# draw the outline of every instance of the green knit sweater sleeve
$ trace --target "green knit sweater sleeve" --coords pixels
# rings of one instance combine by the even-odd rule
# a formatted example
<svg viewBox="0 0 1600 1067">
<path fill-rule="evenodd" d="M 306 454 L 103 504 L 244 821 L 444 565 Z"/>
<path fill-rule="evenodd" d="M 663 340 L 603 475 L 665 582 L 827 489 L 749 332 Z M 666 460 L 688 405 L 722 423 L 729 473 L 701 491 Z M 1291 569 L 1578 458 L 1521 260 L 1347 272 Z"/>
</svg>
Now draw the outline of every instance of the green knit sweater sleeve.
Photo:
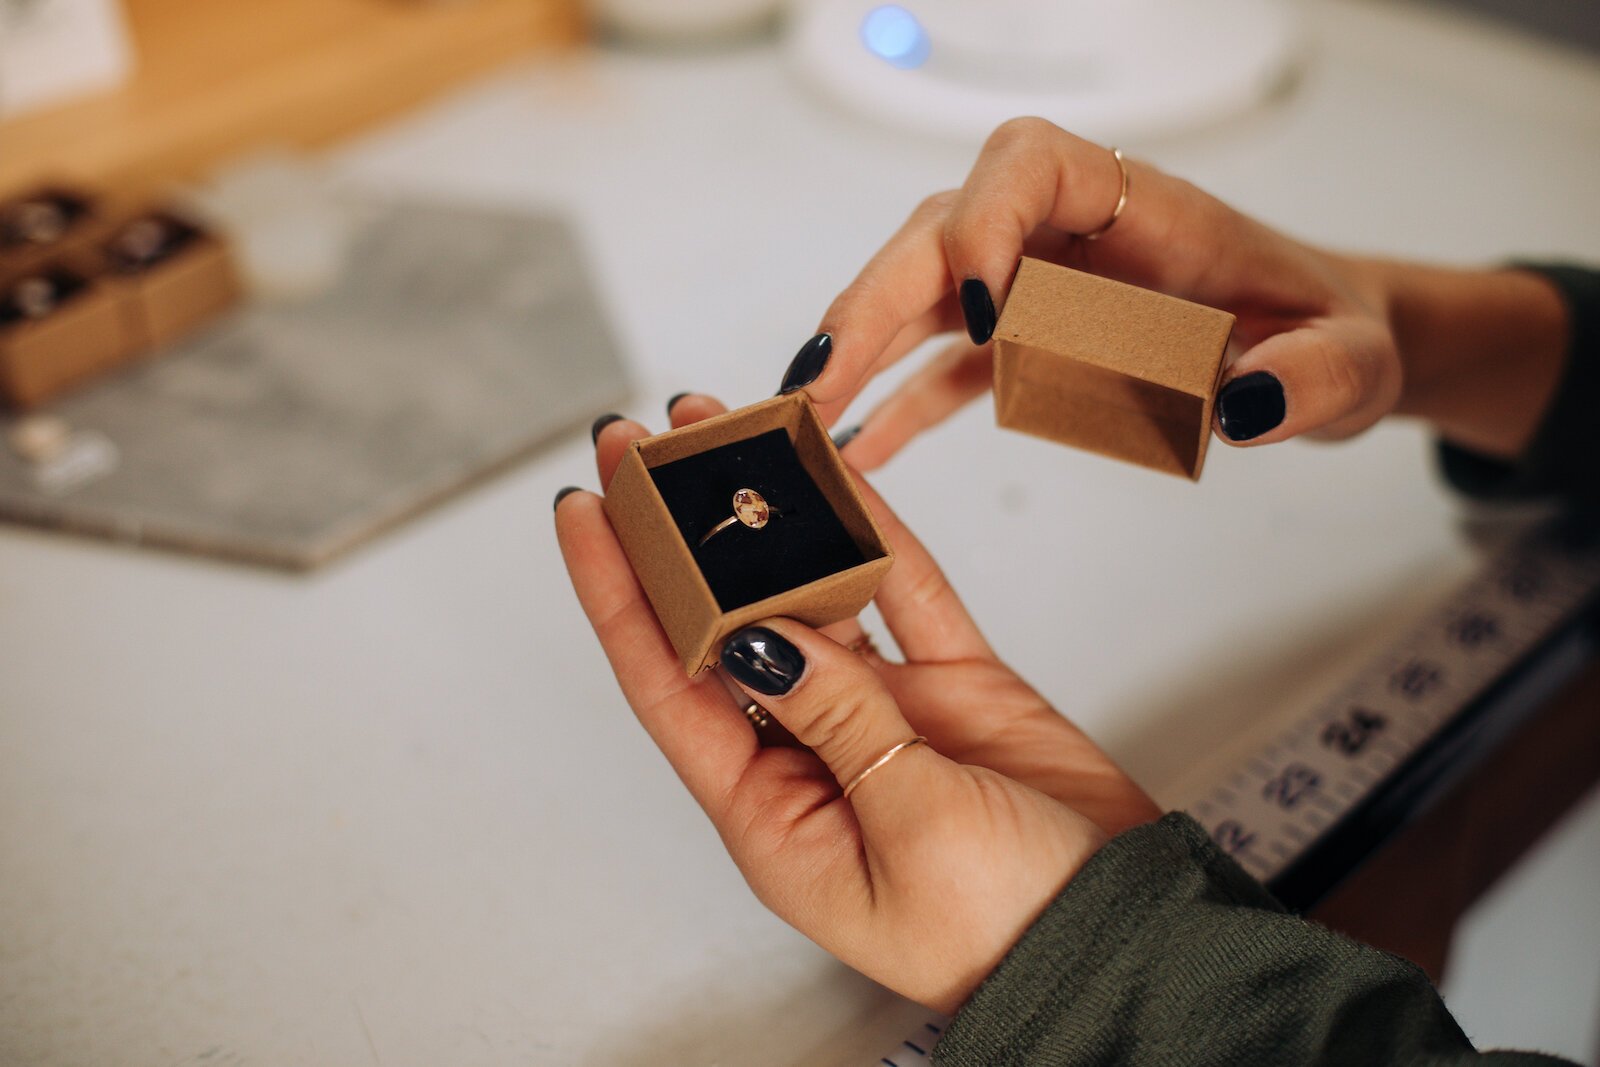
<svg viewBox="0 0 1600 1067">
<path fill-rule="evenodd" d="M 933 1061 L 947 1067 L 1122 1065 L 1137 1067 L 1227 1067 L 1307 1065 L 1532 1067 L 1566 1062 L 1536 1053 L 1476 1053 L 1448 1012 L 1425 974 L 1411 963 L 1355 942 L 1289 914 L 1187 815 L 1177 813 L 1119 835 L 1087 863 L 969 1000 L 933 1050 Z"/>
</svg>

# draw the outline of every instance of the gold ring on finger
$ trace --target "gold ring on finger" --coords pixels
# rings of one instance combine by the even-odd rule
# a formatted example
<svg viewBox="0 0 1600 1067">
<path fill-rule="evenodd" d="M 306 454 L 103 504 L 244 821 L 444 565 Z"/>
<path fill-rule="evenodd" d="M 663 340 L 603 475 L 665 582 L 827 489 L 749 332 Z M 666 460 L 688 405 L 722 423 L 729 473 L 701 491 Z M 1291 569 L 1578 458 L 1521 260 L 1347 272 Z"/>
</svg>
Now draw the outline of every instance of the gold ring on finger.
<svg viewBox="0 0 1600 1067">
<path fill-rule="evenodd" d="M 870 634 L 864 631 L 860 635 L 845 646 L 848 651 L 863 656 L 872 656 L 880 654 Z"/>
<path fill-rule="evenodd" d="M 843 787 L 843 797 L 848 799 L 854 790 L 870 775 L 887 764 L 897 755 L 903 751 L 917 745 L 926 743 L 926 737 L 919 735 L 897 744 L 888 749 Z"/>
<path fill-rule="evenodd" d="M 752 728 L 758 732 L 769 725 L 772 721 L 769 713 L 756 702 L 752 701 L 743 708 L 743 713 Z"/>
<path fill-rule="evenodd" d="M 1129 169 L 1121 149 L 1114 146 L 1111 151 L 1120 171 L 1120 191 L 1118 199 L 1108 220 L 1093 231 L 1081 235 L 1084 241 L 1097 241 L 1110 230 L 1121 216 L 1127 203 L 1129 193 L 1130 179 Z"/>
</svg>

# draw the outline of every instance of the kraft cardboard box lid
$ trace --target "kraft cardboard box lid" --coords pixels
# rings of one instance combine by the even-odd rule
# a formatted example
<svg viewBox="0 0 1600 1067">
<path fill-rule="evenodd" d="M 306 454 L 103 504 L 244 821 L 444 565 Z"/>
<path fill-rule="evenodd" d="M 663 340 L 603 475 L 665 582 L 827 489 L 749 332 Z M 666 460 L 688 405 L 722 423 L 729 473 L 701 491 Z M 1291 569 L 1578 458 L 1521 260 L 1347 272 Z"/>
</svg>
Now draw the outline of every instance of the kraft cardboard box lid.
<svg viewBox="0 0 1600 1067">
<path fill-rule="evenodd" d="M 806 395 L 794 392 L 636 442 L 627 451 L 605 494 L 605 512 L 668 638 L 690 675 L 716 663 L 722 642 L 739 629 L 766 617 L 787 616 L 817 627 L 852 617 L 866 606 L 892 561 L 892 552 Z M 746 484 L 772 495 L 775 509 L 791 508 L 760 531 L 732 528 L 702 544 L 701 537 L 732 510 L 731 493 Z"/>
<path fill-rule="evenodd" d="M 994 334 L 996 412 L 999 425 L 1195 480 L 1201 473 L 1210 432 L 1215 391 L 1234 322 L 1232 314 L 1040 260 L 1023 257 Z"/>
</svg>

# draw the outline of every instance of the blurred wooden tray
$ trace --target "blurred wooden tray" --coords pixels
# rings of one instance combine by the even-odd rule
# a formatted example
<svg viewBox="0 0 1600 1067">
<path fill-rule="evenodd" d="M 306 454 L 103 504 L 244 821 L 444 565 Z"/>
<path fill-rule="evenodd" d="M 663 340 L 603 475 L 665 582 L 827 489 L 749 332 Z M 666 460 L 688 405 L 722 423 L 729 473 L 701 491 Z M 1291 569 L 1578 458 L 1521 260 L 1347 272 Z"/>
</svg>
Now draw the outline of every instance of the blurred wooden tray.
<svg viewBox="0 0 1600 1067">
<path fill-rule="evenodd" d="M 0 123 L 0 196 L 21 191 L 44 178 L 63 178 L 127 191 L 197 174 L 221 159 L 260 145 L 316 145 L 419 102 L 461 80 L 521 56 L 572 45 L 584 36 L 581 5 L 574 0 L 270 0 L 124 0 L 136 57 L 134 78 L 121 88 Z"/>
</svg>

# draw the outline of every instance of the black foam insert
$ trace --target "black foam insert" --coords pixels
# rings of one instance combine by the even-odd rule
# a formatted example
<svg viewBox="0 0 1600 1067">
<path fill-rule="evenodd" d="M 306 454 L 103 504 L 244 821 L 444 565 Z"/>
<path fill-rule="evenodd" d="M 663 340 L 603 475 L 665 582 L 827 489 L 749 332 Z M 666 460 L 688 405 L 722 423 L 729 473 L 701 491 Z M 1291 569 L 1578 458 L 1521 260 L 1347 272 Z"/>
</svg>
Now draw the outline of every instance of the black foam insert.
<svg viewBox="0 0 1600 1067">
<path fill-rule="evenodd" d="M 0 246 L 19 244 L 49 244 L 60 238 L 41 240 L 28 233 L 24 226 L 21 215 L 29 204 L 47 204 L 55 208 L 64 224 L 63 237 L 88 213 L 89 205 L 86 199 L 66 192 L 48 191 L 42 193 L 24 197 L 5 205 L 0 205 Z"/>
<path fill-rule="evenodd" d="M 112 240 L 105 250 L 115 269 L 123 273 L 134 273 L 149 269 L 172 257 L 200 236 L 199 229 L 186 221 L 170 215 L 156 213 L 127 223 Z M 142 256 L 135 256 L 121 243 L 131 227 L 144 222 L 153 222 L 162 227 L 162 242 Z"/>
<path fill-rule="evenodd" d="M 48 281 L 52 288 L 51 298 L 53 302 L 51 312 L 73 298 L 85 289 L 88 283 L 80 276 L 61 267 L 50 266 L 33 276 Z M 0 292 L 0 325 L 5 325 L 27 317 L 18 304 L 16 297 L 16 288 L 29 279 L 17 279 L 10 290 Z"/>
<path fill-rule="evenodd" d="M 864 563 L 866 558 L 804 467 L 785 430 L 776 429 L 650 469 L 652 479 L 723 611 L 728 611 Z M 733 514 L 733 494 L 742 487 L 758 491 L 778 513 L 759 531 L 736 524 L 715 535 L 702 547 L 698 542 L 718 523 Z"/>
</svg>

